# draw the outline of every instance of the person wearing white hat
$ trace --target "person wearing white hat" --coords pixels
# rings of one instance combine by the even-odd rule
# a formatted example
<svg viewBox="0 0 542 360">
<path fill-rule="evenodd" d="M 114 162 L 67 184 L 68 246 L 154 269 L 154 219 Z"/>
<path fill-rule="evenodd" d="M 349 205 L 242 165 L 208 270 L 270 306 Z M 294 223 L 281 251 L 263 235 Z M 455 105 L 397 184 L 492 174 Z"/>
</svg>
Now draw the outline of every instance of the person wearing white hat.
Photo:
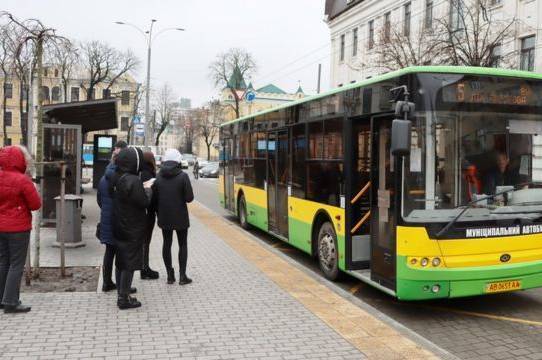
<svg viewBox="0 0 542 360">
<path fill-rule="evenodd" d="M 193 281 L 186 275 L 187 259 L 187 236 L 189 225 L 189 217 L 187 203 L 193 201 L 194 197 L 189 177 L 181 168 L 182 155 L 177 149 L 168 149 L 164 156 L 160 171 L 153 185 L 153 191 L 155 195 L 158 222 L 158 226 L 162 229 L 164 243 L 163 244 L 162 254 L 167 273 L 167 283 L 172 285 L 175 281 L 175 274 L 171 258 L 171 249 L 173 238 L 173 231 L 175 230 L 179 244 L 179 285 L 186 285 Z"/>
</svg>

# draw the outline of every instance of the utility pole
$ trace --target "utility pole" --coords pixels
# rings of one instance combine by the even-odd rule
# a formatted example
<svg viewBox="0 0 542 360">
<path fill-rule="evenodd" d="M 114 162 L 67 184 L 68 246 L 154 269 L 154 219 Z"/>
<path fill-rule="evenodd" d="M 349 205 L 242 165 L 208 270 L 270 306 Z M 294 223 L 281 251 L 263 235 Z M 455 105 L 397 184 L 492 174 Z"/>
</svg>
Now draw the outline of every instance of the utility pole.
<svg viewBox="0 0 542 360">
<path fill-rule="evenodd" d="M 147 33 L 148 40 L 147 45 L 148 45 L 147 54 L 147 71 L 146 82 L 145 115 L 145 122 L 144 143 L 147 147 L 152 144 L 152 139 L 150 121 L 150 81 L 151 59 L 152 33 L 153 26 L 156 20 L 152 18 L 150 27 Z"/>
<path fill-rule="evenodd" d="M 317 93 L 319 94 L 321 90 L 321 69 L 322 67 L 321 62 L 318 66 L 318 71 L 317 88 Z"/>
<path fill-rule="evenodd" d="M 145 108 L 145 126 L 144 145 L 148 146 L 152 145 L 153 138 L 153 134 L 151 134 L 150 119 L 151 116 L 150 111 L 150 81 L 151 59 L 151 52 L 152 44 L 153 40 L 161 34 L 167 31 L 173 30 L 180 31 L 185 31 L 185 28 L 167 28 L 160 31 L 153 37 L 152 33 L 154 24 L 157 20 L 152 18 L 149 30 L 145 31 L 133 24 L 126 22 L 118 21 L 114 22 L 119 25 L 126 25 L 131 27 L 135 29 L 142 34 L 145 38 L 147 42 L 147 64 L 146 85 Z"/>
</svg>

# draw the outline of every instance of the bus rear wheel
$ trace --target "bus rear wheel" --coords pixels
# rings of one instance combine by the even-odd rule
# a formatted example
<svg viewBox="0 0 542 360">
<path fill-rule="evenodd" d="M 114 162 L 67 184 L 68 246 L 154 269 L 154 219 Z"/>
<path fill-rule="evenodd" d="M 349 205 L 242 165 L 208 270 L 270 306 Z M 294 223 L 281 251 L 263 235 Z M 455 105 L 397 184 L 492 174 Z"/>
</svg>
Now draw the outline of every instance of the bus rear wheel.
<svg viewBox="0 0 542 360">
<path fill-rule="evenodd" d="M 243 229 L 249 229 L 249 224 L 247 218 L 246 204 L 245 200 L 244 195 L 241 195 L 239 200 L 238 211 L 238 215 L 240 224 Z"/>
<path fill-rule="evenodd" d="M 329 222 L 324 222 L 321 226 L 318 235 L 318 257 L 320 268 L 327 279 L 334 281 L 339 278 L 338 257 L 338 250 L 337 237 L 332 224 Z"/>
</svg>

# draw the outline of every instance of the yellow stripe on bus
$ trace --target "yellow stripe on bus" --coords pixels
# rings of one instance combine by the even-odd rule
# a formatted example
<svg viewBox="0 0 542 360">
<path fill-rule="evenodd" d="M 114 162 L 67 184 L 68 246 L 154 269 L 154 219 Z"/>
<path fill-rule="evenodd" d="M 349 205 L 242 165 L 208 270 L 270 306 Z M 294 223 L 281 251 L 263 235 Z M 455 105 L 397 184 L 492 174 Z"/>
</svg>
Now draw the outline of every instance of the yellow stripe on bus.
<svg viewBox="0 0 542 360">
<path fill-rule="evenodd" d="M 502 264 L 499 257 L 504 254 L 509 254 L 511 258 L 508 264 L 542 260 L 542 234 L 516 236 L 467 239 L 454 239 L 436 240 L 430 239 L 425 228 L 421 227 L 411 227 L 397 226 L 397 254 L 402 256 L 417 257 L 441 257 L 447 267 L 452 268 L 484 266 Z"/>
<path fill-rule="evenodd" d="M 242 190 L 245 197 L 246 202 L 257 206 L 266 209 L 267 207 L 267 194 L 265 190 L 249 186 L 238 184 L 234 184 L 234 190 L 236 200 L 240 190 Z"/>
<path fill-rule="evenodd" d="M 327 205 L 308 200 L 301 199 L 293 197 L 288 197 L 288 215 L 290 217 L 308 224 L 312 224 L 316 215 L 319 210 L 324 210 L 330 217 L 334 225 L 337 235 L 344 235 L 345 219 L 345 210 L 341 208 Z"/>
</svg>

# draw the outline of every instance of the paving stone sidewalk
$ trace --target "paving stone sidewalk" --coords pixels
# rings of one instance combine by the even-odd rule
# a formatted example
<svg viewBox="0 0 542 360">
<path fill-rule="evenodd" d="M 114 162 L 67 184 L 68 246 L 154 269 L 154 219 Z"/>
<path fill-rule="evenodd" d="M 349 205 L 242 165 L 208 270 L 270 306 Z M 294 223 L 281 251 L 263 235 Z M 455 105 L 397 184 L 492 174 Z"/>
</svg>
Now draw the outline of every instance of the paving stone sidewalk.
<svg viewBox="0 0 542 360">
<path fill-rule="evenodd" d="M 23 294 L 23 300 L 33 306 L 32 312 L 22 315 L 6 315 L 0 312 L 0 359 L 62 359 L 66 358 L 149 359 L 179 358 L 190 359 L 363 359 L 364 355 L 232 249 L 193 216 L 189 236 L 189 273 L 195 283 L 184 287 L 166 284 L 160 251 L 162 241 L 159 230 L 155 229 L 151 253 L 151 263 L 163 275 L 158 281 L 141 281 L 136 274 L 137 297 L 143 302 L 143 308 L 121 312 L 116 308 L 116 294 L 90 293 L 73 293 Z"/>
</svg>

